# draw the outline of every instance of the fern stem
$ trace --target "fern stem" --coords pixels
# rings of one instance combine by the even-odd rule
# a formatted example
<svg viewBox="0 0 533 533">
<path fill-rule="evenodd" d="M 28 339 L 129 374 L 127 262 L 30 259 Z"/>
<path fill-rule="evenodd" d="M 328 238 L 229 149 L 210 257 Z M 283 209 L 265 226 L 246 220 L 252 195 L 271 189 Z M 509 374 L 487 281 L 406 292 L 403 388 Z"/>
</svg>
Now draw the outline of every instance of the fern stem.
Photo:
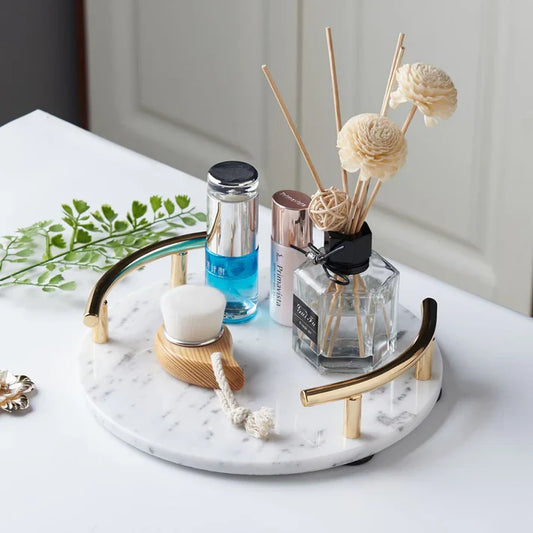
<svg viewBox="0 0 533 533">
<path fill-rule="evenodd" d="M 95 245 L 103 243 L 109 240 L 132 235 L 158 224 L 167 222 L 177 218 L 180 218 L 192 212 L 196 208 L 192 207 L 187 210 L 183 210 L 177 214 L 162 218 L 144 225 L 127 231 L 106 236 L 76 248 L 70 249 L 38 263 L 32 264 L 24 268 L 0 278 L 0 287 L 15 284 L 21 284 L 14 281 L 10 281 L 7 283 L 1 283 L 3 282 L 31 270 L 45 265 L 54 262 L 72 252 L 78 252 Z M 75 231 L 78 230 L 76 226 Z"/>
<path fill-rule="evenodd" d="M 79 219 L 81 215 L 79 213 L 74 220 L 73 230 L 71 236 L 71 238 L 69 244 L 69 250 L 67 251 L 73 251 L 73 248 L 75 244 L 75 241 L 79 225 Z"/>
<path fill-rule="evenodd" d="M 41 284 L 37 282 L 25 281 L 21 281 L 15 280 L 5 283 L 0 283 L 0 288 L 10 286 L 17 285 L 32 286 L 41 288 L 46 287 L 54 288 L 55 289 L 59 289 L 61 285 L 57 284 L 49 284 L 45 283 Z"/>
<path fill-rule="evenodd" d="M 13 244 L 15 241 L 13 238 L 6 246 L 4 250 L 3 250 L 5 253 L 1 259 L 0 262 L 0 270 L 1 270 L 4 263 L 9 254 L 9 249 Z"/>
<path fill-rule="evenodd" d="M 45 249 L 44 256 L 47 260 L 48 259 L 52 257 L 51 252 L 51 247 L 50 236 L 48 232 L 46 232 L 41 234 L 45 239 Z"/>
</svg>

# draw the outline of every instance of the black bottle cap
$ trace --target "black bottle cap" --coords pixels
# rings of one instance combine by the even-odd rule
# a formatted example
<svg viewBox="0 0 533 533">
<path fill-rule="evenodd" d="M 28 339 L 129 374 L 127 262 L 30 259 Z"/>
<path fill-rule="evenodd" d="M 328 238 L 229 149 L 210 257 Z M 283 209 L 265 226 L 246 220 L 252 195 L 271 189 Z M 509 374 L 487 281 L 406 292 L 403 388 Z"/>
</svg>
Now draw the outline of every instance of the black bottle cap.
<svg viewBox="0 0 533 533">
<path fill-rule="evenodd" d="M 225 186 L 241 186 L 249 184 L 258 179 L 258 171 L 251 165 L 245 162 L 237 161 L 225 161 L 213 165 L 209 170 L 209 175 L 217 180 L 220 185 Z"/>
<path fill-rule="evenodd" d="M 349 235 L 337 232 L 324 232 L 324 247 L 326 254 L 340 247 L 340 250 L 332 254 L 326 261 L 326 266 L 335 273 L 348 275 L 358 274 L 366 270 L 369 265 L 369 261 L 372 250 L 372 233 L 366 221 L 359 232 L 353 235 Z"/>
</svg>

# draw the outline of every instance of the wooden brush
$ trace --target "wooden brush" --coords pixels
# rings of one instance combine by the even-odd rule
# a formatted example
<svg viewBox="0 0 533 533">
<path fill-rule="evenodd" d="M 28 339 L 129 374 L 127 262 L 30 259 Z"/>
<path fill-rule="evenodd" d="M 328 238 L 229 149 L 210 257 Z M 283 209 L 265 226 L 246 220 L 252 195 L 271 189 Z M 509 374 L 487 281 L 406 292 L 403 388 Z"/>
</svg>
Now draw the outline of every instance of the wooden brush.
<svg viewBox="0 0 533 533">
<path fill-rule="evenodd" d="M 232 339 L 229 329 L 221 326 L 226 302 L 221 292 L 209 286 L 182 285 L 172 289 L 163 295 L 160 303 L 165 323 L 157 331 L 154 342 L 154 351 L 159 362 L 165 370 L 175 377 L 188 383 L 206 388 L 217 389 L 218 385 L 212 368 L 211 355 L 214 351 L 222 353 L 222 363 L 224 372 L 232 390 L 240 390 L 244 385 L 245 380 L 244 373 L 232 355 Z"/>
</svg>

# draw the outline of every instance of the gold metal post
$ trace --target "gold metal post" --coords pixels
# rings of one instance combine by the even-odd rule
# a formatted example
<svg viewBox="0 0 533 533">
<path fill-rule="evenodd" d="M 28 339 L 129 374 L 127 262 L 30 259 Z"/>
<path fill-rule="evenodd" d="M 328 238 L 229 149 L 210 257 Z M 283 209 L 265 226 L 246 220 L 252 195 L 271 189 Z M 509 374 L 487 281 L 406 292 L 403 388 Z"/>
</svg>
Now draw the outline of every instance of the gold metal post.
<svg viewBox="0 0 533 533">
<path fill-rule="evenodd" d="M 423 380 L 423 381 L 431 379 L 433 357 L 433 353 L 435 341 L 434 338 L 425 351 L 423 356 L 419 359 L 415 366 L 415 378 L 418 380 Z"/>
<path fill-rule="evenodd" d="M 108 340 L 108 312 L 107 299 L 101 305 L 97 324 L 93 327 L 92 332 L 93 338 L 93 342 L 100 344 L 105 344 Z"/>
<path fill-rule="evenodd" d="M 362 397 L 360 395 L 345 399 L 344 422 L 344 437 L 350 439 L 356 439 L 360 437 L 361 417 L 361 403 Z"/>
<path fill-rule="evenodd" d="M 186 283 L 187 275 L 187 252 L 179 252 L 171 256 L 171 278 L 170 282 L 172 288 Z"/>
</svg>

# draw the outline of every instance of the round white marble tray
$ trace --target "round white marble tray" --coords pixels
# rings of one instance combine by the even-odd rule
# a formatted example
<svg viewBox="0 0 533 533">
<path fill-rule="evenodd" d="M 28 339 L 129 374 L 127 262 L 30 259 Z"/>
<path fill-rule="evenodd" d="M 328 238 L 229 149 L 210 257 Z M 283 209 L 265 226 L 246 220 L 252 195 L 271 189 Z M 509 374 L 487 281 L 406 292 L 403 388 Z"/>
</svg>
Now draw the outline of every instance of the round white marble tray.
<svg viewBox="0 0 533 533">
<path fill-rule="evenodd" d="M 243 429 L 231 425 L 222 412 L 215 392 L 188 385 L 167 374 L 157 362 L 152 349 L 153 337 L 162 320 L 159 308 L 159 297 L 168 286 L 162 283 L 131 294 L 120 302 L 110 303 L 110 341 L 104 345 L 93 344 L 89 334 L 84 338 L 80 358 L 81 379 L 90 407 L 99 421 L 116 436 L 146 453 L 187 466 L 224 473 L 262 475 L 299 473 L 325 469 L 363 459 L 393 444 L 416 428 L 430 412 L 439 395 L 442 379 L 442 360 L 439 348 L 435 347 L 432 379 L 424 382 L 415 380 L 412 370 L 384 387 L 362 396 L 362 438 L 352 440 L 343 438 L 343 401 L 311 407 L 303 407 L 299 398 L 299 390 L 347 378 L 346 374 L 321 375 L 291 350 L 291 329 L 275 324 L 269 317 L 267 299 L 261 302 L 257 317 L 247 324 L 231 326 L 234 342 L 234 355 L 246 374 L 246 385 L 236 396 L 240 404 L 253 409 L 265 406 L 275 409 L 276 429 L 268 442 L 248 437 Z M 419 328 L 419 320 L 405 309 L 401 309 L 398 352 L 402 351 L 412 342 Z"/>
</svg>

